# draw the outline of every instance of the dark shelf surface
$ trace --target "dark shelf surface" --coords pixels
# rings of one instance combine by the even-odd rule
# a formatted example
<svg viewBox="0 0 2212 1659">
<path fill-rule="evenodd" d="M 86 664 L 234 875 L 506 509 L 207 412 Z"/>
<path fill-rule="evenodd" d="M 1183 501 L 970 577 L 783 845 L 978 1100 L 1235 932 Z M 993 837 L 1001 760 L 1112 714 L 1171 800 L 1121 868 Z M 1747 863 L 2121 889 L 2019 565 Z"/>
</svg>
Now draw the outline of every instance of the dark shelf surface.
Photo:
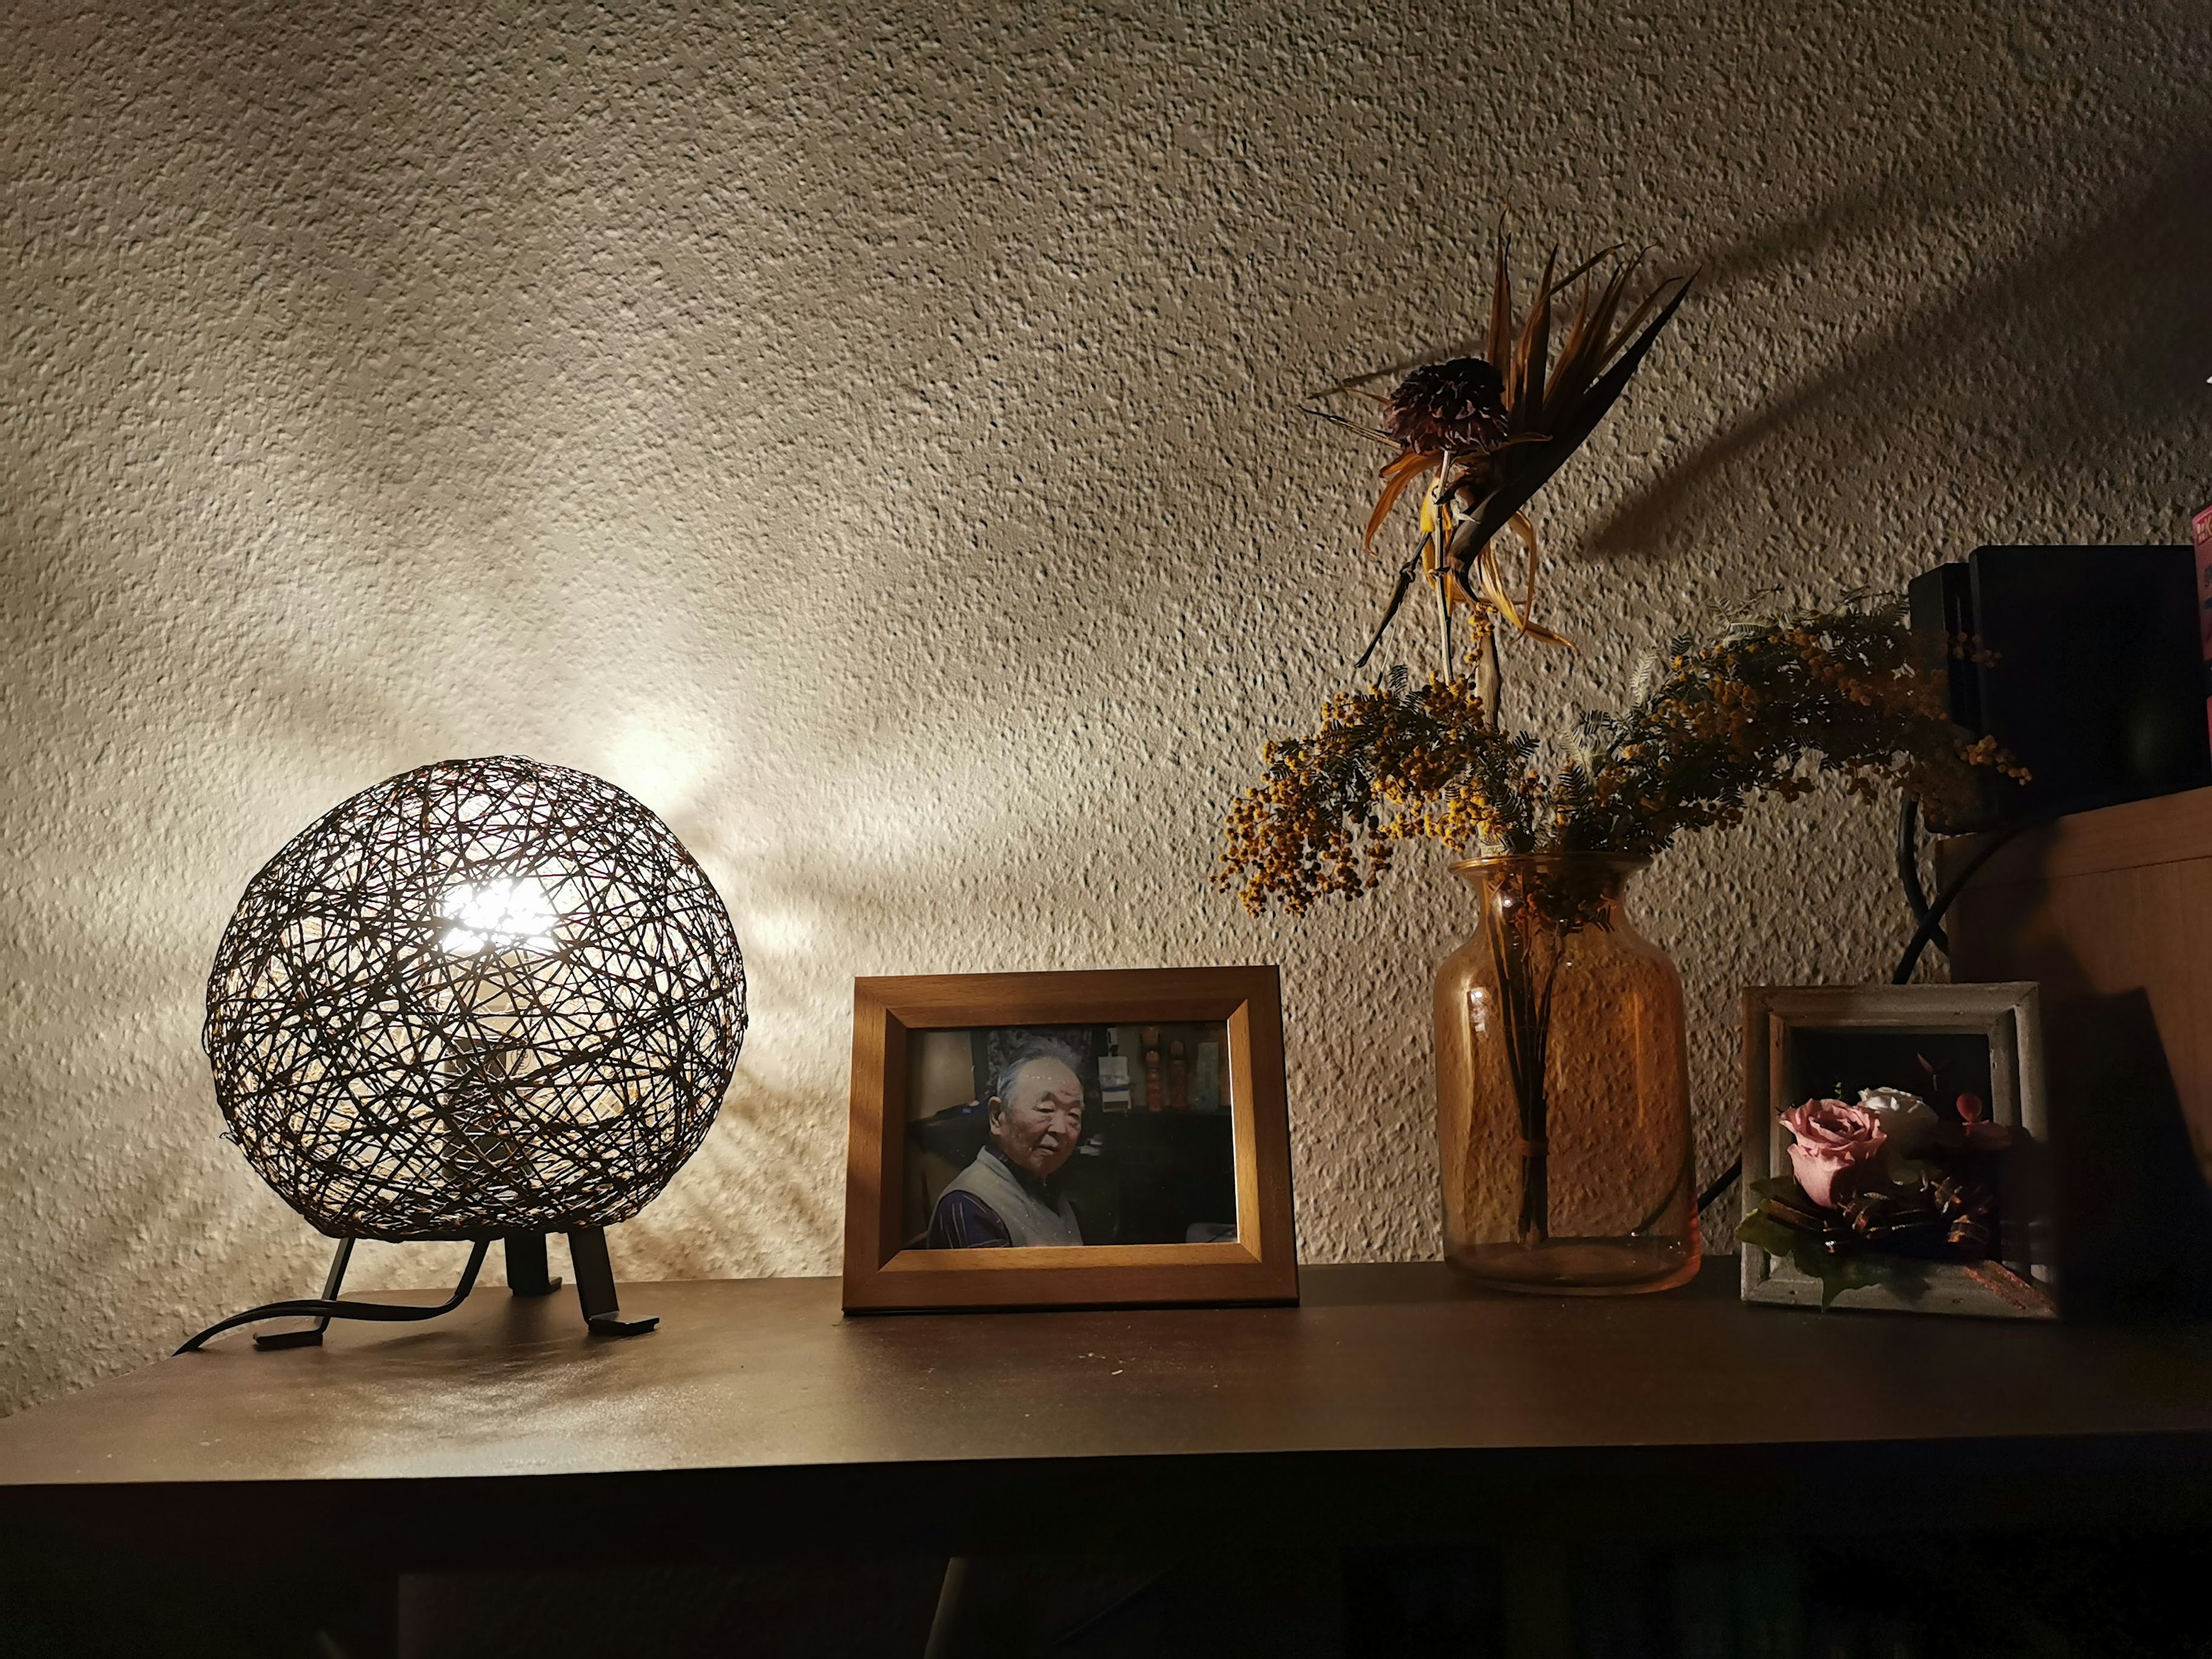
<svg viewBox="0 0 2212 1659">
<path fill-rule="evenodd" d="M 569 1293 L 531 1301 L 479 1290 L 457 1314 L 427 1327 L 337 1326 L 324 1348 L 256 1352 L 245 1333 L 0 1422 L 0 1525 L 75 1517 L 95 1525 L 125 1493 L 137 1518 L 164 1504 L 304 1539 L 399 1525 L 433 1553 L 486 1527 L 522 1548 L 547 1509 L 618 1499 L 639 1549 L 707 1504 L 726 1510 L 714 1535 L 726 1540 L 873 1510 L 878 1540 L 914 1546 L 979 1538 L 1025 1493 L 1069 1505 L 1102 1537 L 1129 1525 L 1480 1530 L 1492 1498 L 1524 1522 L 1539 1509 L 1563 1525 L 1650 1509 L 1653 1524 L 1704 1499 L 1768 1486 L 1773 1517 L 1849 1526 L 1858 1511 L 1948 1525 L 2042 1514 L 2212 1519 L 2212 1328 L 2123 1328 L 1798 1311 L 1740 1304 L 1729 1260 L 1671 1295 L 1590 1299 L 1516 1297 L 1466 1290 L 1435 1263 L 1308 1267 L 1301 1308 L 841 1316 L 834 1279 L 672 1283 L 626 1287 L 624 1310 L 660 1315 L 658 1331 L 621 1341 L 586 1336 Z"/>
</svg>

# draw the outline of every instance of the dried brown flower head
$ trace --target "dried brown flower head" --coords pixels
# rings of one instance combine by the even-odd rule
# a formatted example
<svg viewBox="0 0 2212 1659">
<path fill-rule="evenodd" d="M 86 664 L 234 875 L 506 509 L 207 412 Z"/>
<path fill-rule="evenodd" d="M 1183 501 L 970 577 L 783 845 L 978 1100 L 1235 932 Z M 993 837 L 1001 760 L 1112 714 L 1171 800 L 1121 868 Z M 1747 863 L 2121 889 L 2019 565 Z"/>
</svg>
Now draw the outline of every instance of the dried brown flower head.
<svg viewBox="0 0 2212 1659">
<path fill-rule="evenodd" d="M 1494 723 L 1499 698 L 1492 622 L 1539 643 L 1566 645 L 1565 638 L 1534 620 L 1540 562 L 1537 532 L 1523 507 L 1603 421 L 1688 293 L 1690 277 L 1661 280 L 1632 304 L 1628 295 L 1642 262 L 1613 246 L 1562 272 L 1555 248 L 1523 304 L 1516 304 L 1504 224 L 1500 223 L 1490 288 L 1486 356 L 1464 356 L 1413 369 L 1387 398 L 1363 392 L 1382 406 L 1373 423 L 1317 408 L 1313 412 L 1393 449 L 1364 532 L 1370 549 L 1401 501 L 1418 505 L 1422 545 L 1403 566 L 1373 638 L 1354 667 L 1364 668 L 1418 580 L 1436 591 L 1441 672 L 1449 678 L 1458 672 L 1451 645 L 1454 612 L 1467 612 L 1484 646 L 1486 700 Z M 1510 536 L 1522 555 L 1519 582 L 1509 580 L 1501 538 Z M 1356 392 L 1370 375 L 1340 383 L 1332 392 Z"/>
<path fill-rule="evenodd" d="M 1469 356 L 1416 368 L 1401 380 L 1385 404 L 1382 428 L 1406 449 L 1428 453 L 1449 451 L 1465 457 L 1492 447 L 1507 436 L 1507 415 L 1503 399 L 1504 379 L 1490 362 Z"/>
</svg>

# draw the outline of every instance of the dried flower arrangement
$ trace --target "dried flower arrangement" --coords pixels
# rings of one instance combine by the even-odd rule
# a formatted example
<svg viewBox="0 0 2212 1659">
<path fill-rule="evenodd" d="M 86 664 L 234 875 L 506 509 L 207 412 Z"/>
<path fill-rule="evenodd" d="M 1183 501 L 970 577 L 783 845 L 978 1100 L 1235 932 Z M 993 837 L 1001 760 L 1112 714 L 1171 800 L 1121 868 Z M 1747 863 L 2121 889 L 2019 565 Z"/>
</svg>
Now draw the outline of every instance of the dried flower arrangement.
<svg viewBox="0 0 2212 1659">
<path fill-rule="evenodd" d="M 1578 851 L 1653 856 L 1684 831 L 1735 822 L 1756 795 L 1799 796 L 1829 772 L 1862 793 L 1896 785 L 1925 801 L 1961 799 L 1975 766 L 2007 766 L 1990 744 L 1968 744 L 1947 720 L 1940 678 L 1920 666 L 1900 601 L 1861 596 L 1821 610 L 1743 617 L 1701 642 L 1684 635 L 1644 668 L 1626 711 L 1583 714 L 1565 761 L 1546 761 L 1539 738 L 1501 722 L 1500 628 L 1548 647 L 1569 642 L 1535 618 L 1539 544 L 1523 507 L 1597 427 L 1690 290 L 1687 277 L 1660 283 L 1616 325 L 1637 263 L 1607 248 L 1559 277 L 1555 252 L 1523 316 L 1516 319 L 1506 244 L 1501 232 L 1492 291 L 1488 361 L 1467 357 L 1413 370 L 1382 404 L 1380 425 L 1327 418 L 1395 448 L 1364 532 L 1370 546 L 1400 501 L 1420 487 L 1419 544 L 1401 569 L 1363 668 L 1418 580 L 1435 592 L 1439 669 L 1418 683 L 1403 667 L 1327 702 L 1316 731 L 1266 745 L 1264 777 L 1231 809 L 1217 879 L 1255 915 L 1277 903 L 1295 915 L 1327 894 L 1356 898 L 1378 884 L 1400 840 L 1431 839 L 1465 856 Z M 1494 544 L 1510 530 L 1526 554 L 1518 598 L 1509 591 Z M 1583 284 L 1554 354 L 1554 302 L 1577 281 Z M 1465 613 L 1473 673 L 1463 673 L 1452 639 L 1455 614 Z"/>
<path fill-rule="evenodd" d="M 1920 670 L 1898 604 L 1860 599 L 1823 611 L 1738 622 L 1702 646 L 1685 636 L 1650 665 L 1626 711 L 1583 714 L 1572 758 L 1547 770 L 1534 734 L 1498 731 L 1468 681 L 1432 677 L 1417 685 L 1402 666 L 1368 690 L 1334 697 L 1316 734 L 1268 744 L 1266 777 L 1231 808 L 1218 877 L 1255 915 L 1274 902 L 1297 915 L 1325 894 L 1355 898 L 1378 884 L 1401 840 L 1431 839 L 1468 856 L 1596 854 L 1644 860 L 1686 831 L 1736 822 L 1754 797 L 1797 798 L 1827 773 L 1868 796 L 1884 785 L 1903 787 L 1924 803 L 1960 800 L 1972 787 L 1972 766 L 2005 763 L 1989 744 L 1967 741 L 1948 721 L 1939 681 Z M 1573 935 L 1606 914 L 1606 860 L 1545 858 L 1494 871 L 1509 899 L 1483 910 L 1523 1148 L 1522 1237 L 1547 1237 L 1550 993 Z"/>
<path fill-rule="evenodd" d="M 1296 915 L 1326 895 L 1357 898 L 1378 884 L 1401 842 L 1425 838 L 1484 863 L 1480 987 L 1494 1015 L 1439 1014 L 1440 1123 L 1474 1095 L 1449 1054 L 1470 1054 L 1469 1020 L 1504 1071 L 1512 1121 L 1483 1143 L 1517 1170 L 1493 1180 L 1470 1158 L 1447 1192 L 1447 1255 L 1475 1193 L 1518 1188 L 1510 1224 L 1486 1210 L 1480 1249 L 1522 1252 L 1498 1270 L 1515 1281 L 1552 1273 L 1586 1284 L 1666 1279 L 1695 1260 L 1696 1223 L 1688 1193 L 1686 1084 L 1653 1108 L 1649 1162 L 1654 1209 L 1595 1249 L 1589 1221 L 1568 1224 L 1573 1266 L 1537 1267 L 1554 1235 L 1553 1009 L 1580 936 L 1610 930 L 1622 866 L 1654 856 L 1685 831 L 1735 822 L 1755 796 L 1798 797 L 1830 774 L 1861 793 L 1901 785 L 1925 803 L 1964 799 L 1976 767 L 2003 763 L 1949 723 L 1941 678 L 1923 670 L 1899 601 L 1860 597 L 1821 610 L 1740 618 L 1704 641 L 1680 636 L 1644 669 L 1625 710 L 1583 714 L 1562 755 L 1503 720 L 1502 634 L 1559 649 L 1571 642 L 1538 618 L 1539 542 L 1525 506 L 1597 428 L 1682 305 L 1691 279 L 1666 279 L 1627 304 L 1640 260 L 1608 247 L 1561 275 L 1556 251 L 1520 313 L 1501 226 L 1491 284 L 1487 358 L 1461 357 L 1412 370 L 1367 421 L 1315 411 L 1391 451 L 1364 532 L 1370 549 L 1401 501 L 1419 500 L 1419 535 L 1355 672 L 1364 668 L 1418 583 L 1434 593 L 1437 667 L 1419 683 L 1404 666 L 1328 701 L 1315 731 L 1267 745 L 1264 777 L 1231 806 L 1216 879 L 1255 915 L 1276 905 Z M 1510 532 L 1522 553 L 1517 583 L 1509 582 L 1498 544 Z M 1577 1065 L 1613 1065 L 1587 1039 Z"/>
<path fill-rule="evenodd" d="M 1758 1204 L 1739 1224 L 1735 1235 L 1820 1281 L 1823 1309 L 1848 1290 L 1876 1285 L 1916 1292 L 1929 1263 L 1957 1263 L 2022 1310 L 2048 1304 L 2037 1287 L 1999 1268 L 1982 1268 L 1997 1253 L 2002 1162 L 2014 1139 L 2010 1127 L 1990 1121 L 1986 1104 L 1971 1090 L 1957 1093 L 1950 1115 L 1939 1115 L 1923 1097 L 1898 1087 L 1863 1089 L 1856 1105 L 1831 1098 L 1808 1100 L 1778 1117 L 1790 1136 L 1790 1174 L 1751 1182 Z M 1932 1086 L 1936 1069 L 1923 1058 Z"/>
</svg>

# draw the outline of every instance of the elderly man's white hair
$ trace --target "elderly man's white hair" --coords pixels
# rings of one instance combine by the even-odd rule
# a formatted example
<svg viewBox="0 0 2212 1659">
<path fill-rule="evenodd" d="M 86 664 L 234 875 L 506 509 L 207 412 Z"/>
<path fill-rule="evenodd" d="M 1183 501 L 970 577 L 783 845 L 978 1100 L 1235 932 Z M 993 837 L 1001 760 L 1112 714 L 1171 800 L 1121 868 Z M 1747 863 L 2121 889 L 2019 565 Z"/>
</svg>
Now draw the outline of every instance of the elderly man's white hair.
<svg viewBox="0 0 2212 1659">
<path fill-rule="evenodd" d="M 995 1073 L 993 1092 L 994 1097 L 1010 1103 L 1022 1067 L 1038 1059 L 1058 1060 L 1080 1078 L 1085 1059 L 1073 1044 L 1057 1037 L 1038 1034 L 1025 1034 L 1000 1063 Z"/>
</svg>

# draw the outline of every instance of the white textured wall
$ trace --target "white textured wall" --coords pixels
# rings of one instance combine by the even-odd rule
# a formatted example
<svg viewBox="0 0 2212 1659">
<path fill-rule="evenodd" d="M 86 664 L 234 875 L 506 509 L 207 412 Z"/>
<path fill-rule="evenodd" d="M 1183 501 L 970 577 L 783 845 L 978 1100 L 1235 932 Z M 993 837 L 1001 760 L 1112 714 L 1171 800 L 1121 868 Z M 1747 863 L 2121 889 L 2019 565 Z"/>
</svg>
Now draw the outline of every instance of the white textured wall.
<svg viewBox="0 0 2212 1659">
<path fill-rule="evenodd" d="M 836 1262 L 853 974 L 1273 959 L 1287 986 L 1299 1224 L 1308 1260 L 1423 1255 L 1437 1247 L 1425 987 L 1469 908 L 1419 860 L 1384 896 L 1297 926 L 1249 922 L 1206 885 L 1215 822 L 1269 733 L 1304 720 L 1356 651 L 1386 580 L 1352 536 L 1375 459 L 1291 414 L 1302 393 L 1342 374 L 1466 340 L 1488 217 L 1507 198 L 1534 234 L 1646 241 L 1706 276 L 1619 417 L 1540 502 L 1563 623 L 1594 648 L 1522 685 L 1544 713 L 1616 692 L 1635 652 L 1680 620 L 1756 591 L 1890 583 L 1987 538 L 2173 539 L 2212 483 L 2204 6 L 2017 4 L 1235 6 L 53 6 L 15 0 L 0 78 L 1 611 L 6 637 L 0 1091 L 0 1407 L 143 1363 L 216 1314 L 315 1282 L 322 1249 L 223 1143 L 197 1038 L 203 973 L 238 890 L 289 834 L 356 787 L 432 757 L 514 750 L 604 773 L 669 817 L 727 896 L 754 974 L 755 1029 L 720 1127 L 666 1197 L 617 1241 L 632 1275 L 823 1273 Z M 1883 869 L 1888 822 L 1828 801 L 1679 850 L 1645 881 L 1643 912 L 1689 982 L 1707 1170 L 1727 1157 L 1738 985 L 1877 974 L 1901 932 Z M 426 1283 L 453 1252 L 374 1249 L 361 1283 Z"/>
</svg>

